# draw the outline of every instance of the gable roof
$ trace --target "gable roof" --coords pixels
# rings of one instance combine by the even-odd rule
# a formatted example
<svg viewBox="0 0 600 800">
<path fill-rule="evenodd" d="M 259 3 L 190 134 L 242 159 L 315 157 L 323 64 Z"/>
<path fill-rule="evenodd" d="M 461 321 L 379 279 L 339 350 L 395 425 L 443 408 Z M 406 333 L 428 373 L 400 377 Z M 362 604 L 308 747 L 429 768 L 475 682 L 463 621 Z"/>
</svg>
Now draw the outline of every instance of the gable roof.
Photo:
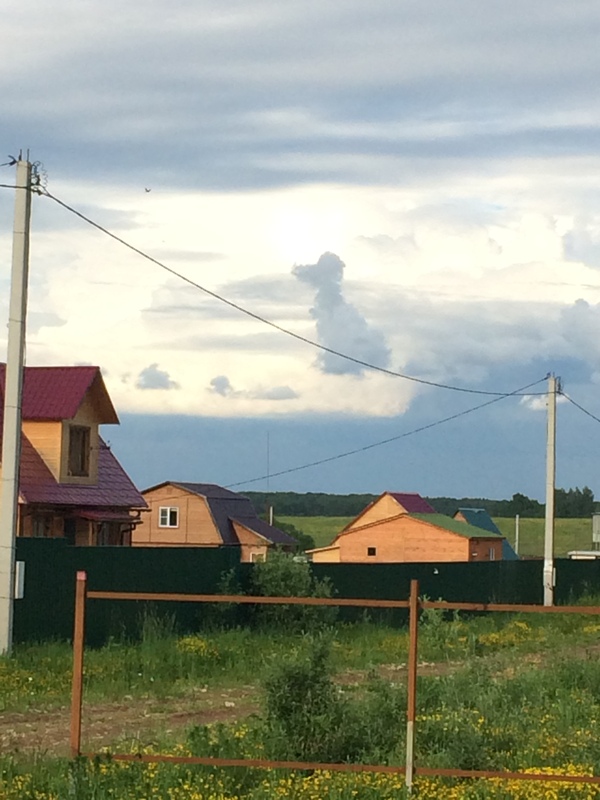
<svg viewBox="0 0 600 800">
<path fill-rule="evenodd" d="M 417 493 L 404 493 L 390 492 L 386 491 L 368 504 L 354 519 L 347 523 L 338 535 L 362 526 L 357 523 L 386 497 L 392 497 L 403 509 L 401 513 L 436 513 L 434 509 Z"/>
<path fill-rule="evenodd" d="M 168 481 L 145 490 L 142 495 L 160 486 L 171 485 L 205 498 L 216 526 L 224 544 L 231 545 L 238 545 L 239 541 L 232 523 L 237 522 L 275 544 L 291 546 L 297 545 L 296 539 L 259 518 L 249 498 L 214 484 L 179 482 L 172 482 Z"/>
<path fill-rule="evenodd" d="M 467 523 L 487 532 L 496 533 L 503 536 L 502 547 L 502 560 L 519 560 L 519 556 L 495 524 L 493 520 L 485 509 L 479 508 L 459 508 L 457 512 L 463 516 Z"/>
<path fill-rule="evenodd" d="M 502 534 L 488 531 L 483 532 L 482 530 L 462 521 L 456 520 L 451 517 L 441 514 L 427 514 L 415 513 L 408 516 L 444 529 L 467 538 L 497 538 L 502 537 Z"/>
<path fill-rule="evenodd" d="M 435 514 L 436 512 L 434 508 L 422 497 L 416 493 L 406 493 L 386 492 L 392 497 L 409 513 Z"/>
<path fill-rule="evenodd" d="M 22 420 L 61 420 L 72 419 L 77 412 L 87 392 L 93 387 L 98 394 L 102 424 L 118 423 L 118 418 L 103 381 L 99 366 L 56 366 L 54 367 L 25 367 L 23 378 Z M 0 362 L 0 400 L 4 397 L 6 374 L 6 364 Z"/>
<path fill-rule="evenodd" d="M 501 532 L 495 524 L 486 510 L 482 508 L 459 508 L 457 513 L 462 514 L 467 523 L 474 526 L 492 533 L 501 534 Z"/>
<path fill-rule="evenodd" d="M 147 504 L 106 444 L 99 438 L 98 469 L 98 480 L 96 485 L 75 485 L 58 483 L 38 453 L 26 437 L 22 434 L 19 492 L 24 503 L 73 506 L 123 507 L 141 509 L 147 508 Z"/>
</svg>

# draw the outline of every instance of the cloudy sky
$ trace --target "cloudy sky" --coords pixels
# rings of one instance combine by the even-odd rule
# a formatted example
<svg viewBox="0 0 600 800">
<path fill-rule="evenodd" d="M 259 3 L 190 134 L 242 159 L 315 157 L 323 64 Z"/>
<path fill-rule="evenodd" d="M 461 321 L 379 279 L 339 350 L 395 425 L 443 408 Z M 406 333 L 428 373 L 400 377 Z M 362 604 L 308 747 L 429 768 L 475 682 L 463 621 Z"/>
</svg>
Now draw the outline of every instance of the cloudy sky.
<svg viewBox="0 0 600 800">
<path fill-rule="evenodd" d="M 28 147 L 47 191 L 186 278 L 190 283 L 131 252 L 46 197 L 33 198 L 27 361 L 33 365 L 91 363 L 100 365 L 123 424 L 103 433 L 140 487 L 171 478 L 258 489 L 309 491 L 418 491 L 424 494 L 509 496 L 518 490 L 543 499 L 545 412 L 539 397 L 505 399 L 459 419 L 320 466 L 277 476 L 281 471 L 391 439 L 485 402 L 491 397 L 431 387 L 367 368 L 366 364 L 436 382 L 478 391 L 511 392 L 556 371 L 572 399 L 600 417 L 600 8 L 596 2 L 441 0 L 304 0 L 198 0 L 21 2 L 6 0 L 0 32 L 0 162 Z M 566 401 L 558 407 L 558 485 L 588 485 L 600 496 L 600 426 Z M 0 316 L 7 317 L 13 206 L 12 191 L 0 189 Z M 257 316 L 251 317 L 193 286 L 194 282 Z M 0 183 L 14 180 L 14 168 L 3 166 Z"/>
</svg>

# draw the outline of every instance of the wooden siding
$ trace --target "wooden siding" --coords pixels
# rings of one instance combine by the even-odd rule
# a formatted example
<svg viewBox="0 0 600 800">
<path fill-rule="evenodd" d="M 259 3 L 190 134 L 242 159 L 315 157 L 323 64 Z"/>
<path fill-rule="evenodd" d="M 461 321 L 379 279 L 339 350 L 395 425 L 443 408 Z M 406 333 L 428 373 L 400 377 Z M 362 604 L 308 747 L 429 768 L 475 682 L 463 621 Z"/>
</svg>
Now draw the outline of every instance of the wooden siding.
<svg viewBox="0 0 600 800">
<path fill-rule="evenodd" d="M 149 506 L 149 512 L 142 512 L 141 522 L 132 534 L 132 546 L 218 546 L 222 544 L 222 540 L 210 513 L 209 507 L 205 499 L 175 486 L 166 485 L 143 494 Z M 159 527 L 159 512 L 160 507 L 178 507 L 178 526 L 175 528 Z"/>
<path fill-rule="evenodd" d="M 265 538 L 247 528 L 243 525 L 234 521 L 233 526 L 241 546 L 241 556 L 240 560 L 244 563 L 266 558 L 269 544 Z"/>
<path fill-rule="evenodd" d="M 340 554 L 340 548 L 336 546 L 334 547 L 323 548 L 309 554 L 313 563 L 338 563 L 341 561 Z"/>
<path fill-rule="evenodd" d="M 402 506 L 391 497 L 392 504 L 386 502 L 385 495 L 361 517 L 354 521 L 338 535 L 330 547 L 308 551 L 314 563 L 383 563 L 485 561 L 502 559 L 502 537 L 478 535 L 472 538 L 456 533 L 422 519 L 415 518 L 403 512 Z M 378 519 L 378 512 L 389 508 L 391 513 L 388 518 Z M 365 523 L 369 517 L 374 521 Z"/>
<path fill-rule="evenodd" d="M 387 520 L 341 535 L 336 542 L 340 549 L 340 558 L 341 562 L 372 563 L 446 561 L 469 561 L 469 539 L 459 535 L 428 524 L 407 515 L 402 515 L 392 519 Z M 368 548 L 375 548 L 375 555 L 368 556 Z"/>
<path fill-rule="evenodd" d="M 385 494 L 377 500 L 343 530 L 353 530 L 375 522 L 378 522 L 397 515 L 406 510 L 389 494 Z"/>
<path fill-rule="evenodd" d="M 469 561 L 475 561 L 502 560 L 502 539 L 499 537 L 484 537 L 470 539 L 469 556 Z"/>
<path fill-rule="evenodd" d="M 59 421 L 30 421 L 24 420 L 22 424 L 22 431 L 35 449 L 39 454 L 53 476 L 58 482 L 61 478 L 61 454 L 63 431 L 63 423 Z"/>
</svg>

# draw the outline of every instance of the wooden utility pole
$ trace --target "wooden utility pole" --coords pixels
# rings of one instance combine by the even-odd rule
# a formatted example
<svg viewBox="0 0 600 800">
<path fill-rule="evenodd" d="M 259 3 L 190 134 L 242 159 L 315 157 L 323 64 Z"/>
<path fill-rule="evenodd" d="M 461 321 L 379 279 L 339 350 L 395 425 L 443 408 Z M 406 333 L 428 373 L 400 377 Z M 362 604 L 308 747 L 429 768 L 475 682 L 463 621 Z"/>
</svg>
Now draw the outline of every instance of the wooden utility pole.
<svg viewBox="0 0 600 800">
<path fill-rule="evenodd" d="M 546 493 L 545 516 L 544 561 L 543 575 L 544 605 L 551 607 L 554 603 L 554 589 L 555 579 L 554 556 L 554 533 L 555 499 L 556 447 L 556 402 L 557 380 L 552 373 L 548 378 L 547 413 L 547 441 L 546 464 Z"/>
<path fill-rule="evenodd" d="M 16 167 L 16 181 L 10 302 L 9 310 L 7 358 L 5 378 L 2 453 L 2 470 L 0 494 L 0 653 L 9 653 L 12 645 L 13 610 L 15 571 L 15 539 L 17 534 L 23 374 L 29 257 L 29 240 L 31 207 L 32 165 L 20 155 Z"/>
</svg>

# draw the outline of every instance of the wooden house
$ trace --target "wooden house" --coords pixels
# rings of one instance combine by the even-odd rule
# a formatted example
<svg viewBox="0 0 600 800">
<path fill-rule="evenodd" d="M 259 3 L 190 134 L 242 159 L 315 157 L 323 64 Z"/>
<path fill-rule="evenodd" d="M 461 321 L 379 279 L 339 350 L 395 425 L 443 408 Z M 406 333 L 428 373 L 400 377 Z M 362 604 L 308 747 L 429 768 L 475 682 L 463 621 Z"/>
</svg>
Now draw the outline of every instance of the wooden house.
<svg viewBox="0 0 600 800">
<path fill-rule="evenodd" d="M 485 509 L 479 508 L 459 508 L 453 518 L 457 520 L 462 521 L 481 529 L 502 536 L 501 532 Z M 507 540 L 503 537 L 502 546 L 502 560 L 517 560 L 520 558 Z"/>
<path fill-rule="evenodd" d="M 100 424 L 118 424 L 118 419 L 98 367 L 26 367 L 24 371 L 22 410 L 21 456 L 19 486 L 18 536 L 27 537 L 66 538 L 70 543 L 80 545 L 129 545 L 132 531 L 139 522 L 140 512 L 147 507 L 144 500 L 99 434 Z M 0 363 L 0 402 L 4 407 L 5 365 Z"/>
<path fill-rule="evenodd" d="M 248 498 L 222 487 L 212 484 L 177 482 L 165 482 L 141 492 L 151 511 L 144 515 L 141 523 L 133 534 L 132 541 L 133 546 L 156 547 L 235 547 L 240 549 L 240 561 L 245 562 L 263 560 L 271 547 L 276 546 L 286 550 L 294 550 L 298 543 L 289 535 L 260 519 Z"/>
<path fill-rule="evenodd" d="M 386 492 L 367 507 L 337 535 L 331 545 L 306 551 L 313 562 L 367 563 L 487 561 L 502 559 L 502 535 L 475 528 L 465 522 L 437 513 L 420 495 Z"/>
</svg>

